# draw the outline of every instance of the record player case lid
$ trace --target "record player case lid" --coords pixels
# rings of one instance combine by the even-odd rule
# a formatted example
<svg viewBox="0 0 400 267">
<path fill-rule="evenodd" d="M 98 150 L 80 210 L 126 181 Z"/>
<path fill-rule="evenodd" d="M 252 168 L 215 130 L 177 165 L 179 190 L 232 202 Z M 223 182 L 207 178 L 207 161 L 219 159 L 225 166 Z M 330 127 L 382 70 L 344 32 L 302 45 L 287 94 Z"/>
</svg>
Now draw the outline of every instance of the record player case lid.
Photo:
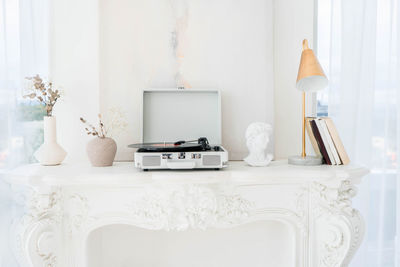
<svg viewBox="0 0 400 267">
<path fill-rule="evenodd" d="M 174 142 L 180 140 L 194 140 L 200 137 L 204 137 L 208 138 L 209 142 L 216 145 L 221 144 L 221 99 L 219 90 L 183 89 L 145 89 L 143 93 L 142 141 L 146 143 L 151 142 Z"/>
</svg>

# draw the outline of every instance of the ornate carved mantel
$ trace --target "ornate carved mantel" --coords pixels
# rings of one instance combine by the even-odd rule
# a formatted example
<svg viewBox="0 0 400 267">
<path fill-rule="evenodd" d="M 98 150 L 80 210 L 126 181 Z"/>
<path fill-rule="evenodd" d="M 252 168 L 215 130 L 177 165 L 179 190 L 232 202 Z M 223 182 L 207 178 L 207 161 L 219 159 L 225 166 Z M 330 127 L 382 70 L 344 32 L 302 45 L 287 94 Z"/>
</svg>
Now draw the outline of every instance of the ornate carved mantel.
<svg viewBox="0 0 400 267">
<path fill-rule="evenodd" d="M 43 266 L 84 267 L 86 263 L 85 256 L 87 238 L 92 231 L 106 225 L 115 224 L 127 224 L 152 230 L 184 231 L 190 228 L 199 229 L 233 227 L 251 222 L 272 220 L 281 222 L 292 227 L 296 234 L 296 266 L 347 266 L 362 240 L 365 228 L 359 212 L 352 208 L 351 201 L 357 190 L 355 186 L 368 171 L 364 168 L 353 166 L 329 166 L 307 167 L 290 166 L 283 162 L 274 162 L 268 167 L 251 168 L 240 162 L 232 162 L 227 170 L 219 171 L 142 172 L 135 169 L 131 163 L 118 163 L 108 168 L 94 168 L 87 166 L 64 165 L 57 167 L 45 167 L 37 165 L 23 166 L 8 174 L 9 183 L 26 185 L 29 189 L 27 212 L 15 226 L 16 238 L 14 243 L 15 251 L 21 266 Z"/>
</svg>

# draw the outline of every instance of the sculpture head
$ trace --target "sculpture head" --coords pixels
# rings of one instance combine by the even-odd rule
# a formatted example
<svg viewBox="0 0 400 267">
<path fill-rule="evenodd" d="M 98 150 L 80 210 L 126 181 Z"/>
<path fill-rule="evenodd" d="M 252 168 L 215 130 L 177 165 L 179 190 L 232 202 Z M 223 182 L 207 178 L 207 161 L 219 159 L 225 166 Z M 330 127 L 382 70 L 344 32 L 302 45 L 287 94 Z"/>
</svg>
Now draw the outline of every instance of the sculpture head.
<svg viewBox="0 0 400 267">
<path fill-rule="evenodd" d="M 269 142 L 270 136 L 272 132 L 272 128 L 270 124 L 260 122 L 256 122 L 249 125 L 246 131 L 246 144 L 250 152 L 255 151 L 263 151 L 266 149 Z"/>
</svg>

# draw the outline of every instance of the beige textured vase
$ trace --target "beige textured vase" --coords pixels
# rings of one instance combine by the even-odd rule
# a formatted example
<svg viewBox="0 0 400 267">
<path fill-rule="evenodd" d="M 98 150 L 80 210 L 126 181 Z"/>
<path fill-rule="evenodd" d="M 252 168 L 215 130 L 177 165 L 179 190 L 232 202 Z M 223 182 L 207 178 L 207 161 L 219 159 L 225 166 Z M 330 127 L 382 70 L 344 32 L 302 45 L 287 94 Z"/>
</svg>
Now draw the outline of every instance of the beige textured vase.
<svg viewBox="0 0 400 267">
<path fill-rule="evenodd" d="M 111 138 L 106 137 L 102 138 L 97 137 L 88 142 L 86 149 L 89 159 L 93 167 L 99 167 L 112 166 L 116 153 L 117 149 L 117 145 L 115 141 Z"/>
</svg>

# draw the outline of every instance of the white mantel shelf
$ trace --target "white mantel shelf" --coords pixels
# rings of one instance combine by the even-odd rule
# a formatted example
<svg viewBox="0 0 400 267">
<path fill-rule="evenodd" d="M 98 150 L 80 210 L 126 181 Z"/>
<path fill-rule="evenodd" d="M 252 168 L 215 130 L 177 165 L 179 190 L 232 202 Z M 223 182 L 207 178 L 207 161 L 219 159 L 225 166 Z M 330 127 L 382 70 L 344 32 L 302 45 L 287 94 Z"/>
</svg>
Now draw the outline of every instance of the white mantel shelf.
<svg viewBox="0 0 400 267">
<path fill-rule="evenodd" d="M 184 231 L 188 229 L 209 229 L 232 228 L 254 222 L 273 221 L 285 224 L 292 230 L 295 249 L 281 252 L 294 260 L 287 267 L 310 267 L 347 266 L 362 241 L 364 230 L 363 218 L 352 206 L 351 200 L 357 193 L 356 186 L 369 171 L 365 168 L 356 165 L 303 167 L 287 165 L 287 161 L 274 161 L 267 167 L 249 167 L 243 161 L 230 162 L 228 168 L 221 170 L 142 171 L 135 168 L 132 162 L 120 162 L 111 167 L 100 168 L 82 164 L 63 164 L 59 166 L 47 167 L 36 164 L 23 166 L 5 173 L 7 181 L 17 190 L 24 186 L 30 190 L 25 190 L 27 212 L 15 226 L 16 240 L 14 249 L 21 266 L 86 267 L 86 246 L 88 236 L 95 230 L 108 225 L 122 224 L 155 231 Z"/>
<path fill-rule="evenodd" d="M 43 184 L 57 186 L 81 186 L 85 185 L 108 186 L 135 186 L 145 184 L 172 183 L 215 183 L 260 184 L 283 183 L 301 183 L 313 181 L 326 182 L 336 182 L 345 179 L 352 179 L 355 184 L 359 183 L 361 177 L 368 173 L 367 169 L 363 167 L 354 165 L 336 166 L 325 165 L 317 166 L 300 166 L 288 165 L 286 161 L 273 161 L 268 167 L 251 167 L 242 161 L 231 161 L 228 167 L 219 171 L 213 170 L 155 170 L 146 172 L 135 168 L 133 162 L 116 162 L 112 167 L 92 167 L 88 164 L 63 164 L 59 166 L 42 166 L 38 164 L 26 165 L 18 168 L 8 173 L 12 183 L 33 184 Z"/>
</svg>

